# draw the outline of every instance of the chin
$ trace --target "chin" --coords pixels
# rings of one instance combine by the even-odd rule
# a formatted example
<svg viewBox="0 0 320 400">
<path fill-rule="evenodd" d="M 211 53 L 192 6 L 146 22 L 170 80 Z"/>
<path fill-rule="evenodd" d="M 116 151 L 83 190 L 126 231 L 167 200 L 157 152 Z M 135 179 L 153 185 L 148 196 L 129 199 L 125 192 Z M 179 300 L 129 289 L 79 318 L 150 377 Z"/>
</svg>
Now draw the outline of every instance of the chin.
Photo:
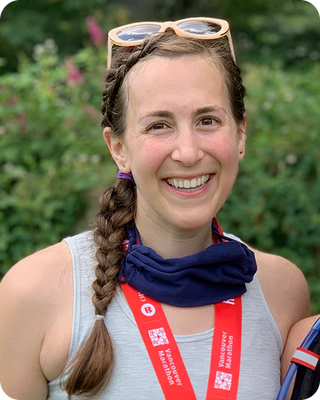
<svg viewBox="0 0 320 400">
<path fill-rule="evenodd" d="M 188 217 L 178 219 L 174 219 L 171 221 L 171 225 L 174 225 L 178 230 L 189 231 L 200 230 L 205 227 L 212 224 L 211 223 L 214 216 L 209 216 L 206 218 L 195 218 L 197 217 L 190 218 L 190 216 L 186 216 Z"/>
</svg>

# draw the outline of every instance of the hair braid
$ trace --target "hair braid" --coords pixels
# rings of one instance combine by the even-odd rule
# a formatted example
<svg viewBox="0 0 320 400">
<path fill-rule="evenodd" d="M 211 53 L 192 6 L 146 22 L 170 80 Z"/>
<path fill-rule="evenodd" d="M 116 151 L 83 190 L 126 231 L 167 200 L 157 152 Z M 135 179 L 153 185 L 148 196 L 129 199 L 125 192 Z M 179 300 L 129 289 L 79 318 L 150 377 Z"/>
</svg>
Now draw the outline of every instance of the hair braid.
<svg viewBox="0 0 320 400">
<path fill-rule="evenodd" d="M 102 94 L 102 112 L 103 116 L 102 125 L 103 127 L 110 126 L 114 128 L 117 133 L 117 130 L 114 125 L 116 120 L 119 115 L 117 111 L 117 98 L 119 94 L 119 91 L 126 76 L 129 71 L 146 53 L 139 50 L 137 50 L 132 53 L 126 52 L 123 55 L 122 60 L 117 67 L 108 70 L 107 72 L 104 90 Z"/>
<path fill-rule="evenodd" d="M 95 220 L 96 224 L 96 228 L 94 234 L 94 240 L 99 247 L 96 253 L 96 258 L 98 262 L 96 269 L 96 278 L 92 286 L 94 290 L 93 301 L 97 314 L 102 315 L 106 313 L 107 307 L 113 297 L 120 267 L 121 260 L 124 255 L 123 241 L 126 237 L 127 230 L 126 227 L 130 221 L 134 219 L 135 203 L 135 192 L 132 182 L 123 179 L 119 179 L 116 184 L 105 192 L 101 199 L 101 209 Z"/>
<path fill-rule="evenodd" d="M 121 263 L 124 253 L 123 242 L 126 236 L 128 224 L 134 219 L 135 209 L 135 190 L 132 182 L 120 179 L 101 196 L 101 210 L 97 215 L 95 219 L 96 228 L 94 232 L 94 240 L 99 247 L 96 253 L 98 264 L 95 271 L 96 279 L 93 283 L 93 302 L 97 315 L 105 315 L 108 307 L 114 295 Z M 114 360 L 112 341 L 103 320 L 97 320 L 88 339 L 67 368 L 71 371 L 64 388 L 69 396 L 85 394 L 91 397 L 96 396 L 108 382 L 111 376 Z"/>
<path fill-rule="evenodd" d="M 123 86 L 123 82 L 128 73 L 139 61 L 156 52 L 163 41 L 166 42 L 167 36 L 171 35 L 176 36 L 168 31 L 166 35 L 160 34 L 155 34 L 149 37 L 145 44 L 133 47 L 129 47 L 123 48 L 121 53 L 117 54 L 117 57 L 113 60 L 111 68 L 107 72 L 105 83 L 105 87 L 102 94 L 102 111 L 103 117 L 101 125 L 104 127 L 108 126 L 113 128 L 113 132 L 114 136 L 119 136 L 124 132 L 123 105 L 123 101 L 117 99 L 121 94 L 120 90 Z"/>
</svg>

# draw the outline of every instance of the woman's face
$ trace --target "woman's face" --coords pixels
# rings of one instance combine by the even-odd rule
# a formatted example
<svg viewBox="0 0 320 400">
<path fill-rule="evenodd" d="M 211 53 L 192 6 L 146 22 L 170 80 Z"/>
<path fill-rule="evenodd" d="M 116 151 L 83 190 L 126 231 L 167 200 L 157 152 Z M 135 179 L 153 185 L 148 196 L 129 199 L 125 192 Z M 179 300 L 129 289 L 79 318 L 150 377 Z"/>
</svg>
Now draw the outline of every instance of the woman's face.
<svg viewBox="0 0 320 400">
<path fill-rule="evenodd" d="M 120 169 L 124 172 L 132 171 L 137 187 L 137 222 L 148 225 L 155 224 L 168 231 L 197 230 L 208 226 L 227 198 L 236 178 L 239 160 L 244 156 L 245 135 L 243 130 L 238 129 L 232 116 L 226 88 L 219 70 L 207 59 L 194 56 L 186 56 L 174 59 L 155 57 L 136 66 L 131 72 L 126 83 L 127 101 L 126 132 L 122 142 L 116 139 L 110 139 L 109 147 Z"/>
</svg>

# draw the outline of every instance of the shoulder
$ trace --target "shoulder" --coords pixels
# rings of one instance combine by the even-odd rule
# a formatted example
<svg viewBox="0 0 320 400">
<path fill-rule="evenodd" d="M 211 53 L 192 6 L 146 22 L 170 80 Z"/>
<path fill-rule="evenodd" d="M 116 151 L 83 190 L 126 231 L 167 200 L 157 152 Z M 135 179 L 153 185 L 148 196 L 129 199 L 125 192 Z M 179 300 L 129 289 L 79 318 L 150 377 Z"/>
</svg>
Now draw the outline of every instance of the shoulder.
<svg viewBox="0 0 320 400">
<path fill-rule="evenodd" d="M 307 282 L 302 272 L 298 267 L 288 260 L 279 256 L 266 253 L 251 249 L 254 251 L 257 264 L 257 275 L 261 287 L 270 310 L 278 326 L 284 342 L 292 325 L 298 321 L 310 315 L 310 297 Z"/>
<path fill-rule="evenodd" d="M 301 270 L 294 264 L 290 261 L 280 256 L 275 255 L 262 252 L 257 250 L 253 250 L 255 255 L 256 260 L 258 269 L 257 272 L 262 285 L 263 284 L 268 286 L 272 283 L 274 285 L 279 285 L 280 287 L 290 289 L 291 293 L 294 289 L 298 289 L 304 294 L 308 293 L 308 290 L 306 280 Z"/>
<path fill-rule="evenodd" d="M 0 316 L 17 321 L 27 319 L 34 322 L 39 321 L 39 335 L 41 330 L 45 331 L 46 323 L 50 321 L 50 317 L 63 300 L 67 293 L 73 290 L 72 280 L 73 280 L 71 255 L 67 243 L 61 242 L 40 251 L 29 256 L 15 264 L 4 277 L 0 284 Z"/>
<path fill-rule="evenodd" d="M 69 248 L 66 242 L 61 242 L 37 252 L 25 258 L 14 265 L 4 277 L 0 285 L 0 293 L 4 293 L 8 296 L 13 295 L 25 300 L 34 298 L 38 298 L 40 293 L 45 298 L 49 297 L 48 288 L 53 289 L 58 282 L 61 284 L 66 279 L 72 278 L 72 260 Z"/>
<path fill-rule="evenodd" d="M 40 364 L 41 347 L 50 325 L 62 307 L 63 303 L 73 290 L 72 279 L 72 261 L 67 243 L 61 242 L 38 252 L 18 262 L 5 276 L 0 285 L 0 319 L 1 323 L 0 340 L 0 357 L 1 361 L 0 366 L 0 380 L 4 389 L 11 393 L 13 398 L 38 399 L 45 399 L 47 394 L 47 383 Z M 24 381 L 24 385 L 17 384 Z"/>
</svg>

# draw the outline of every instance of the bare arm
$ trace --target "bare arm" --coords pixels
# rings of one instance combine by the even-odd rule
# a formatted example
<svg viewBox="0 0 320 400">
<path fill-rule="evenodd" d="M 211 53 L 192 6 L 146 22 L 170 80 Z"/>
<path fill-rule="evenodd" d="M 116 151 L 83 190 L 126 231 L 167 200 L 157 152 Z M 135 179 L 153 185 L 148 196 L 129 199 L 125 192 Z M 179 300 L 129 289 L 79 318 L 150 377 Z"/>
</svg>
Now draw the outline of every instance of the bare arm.
<svg viewBox="0 0 320 400">
<path fill-rule="evenodd" d="M 47 382 L 41 370 L 39 362 L 40 358 L 41 344 L 44 338 L 45 333 L 43 324 L 41 320 L 43 313 L 40 306 L 34 300 L 35 293 L 32 293 L 32 288 L 28 287 L 28 283 L 23 281 L 25 274 L 21 274 L 21 265 L 8 273 L 1 283 L 0 288 L 0 322 L 1 326 L 0 335 L 0 380 L 3 390 L 11 397 L 18 400 L 22 399 L 35 400 L 43 400 L 47 398 Z"/>
<path fill-rule="evenodd" d="M 55 287 L 59 286 L 54 282 L 60 282 L 57 278 L 61 261 L 66 257 L 61 255 L 66 253 L 65 244 L 58 244 L 35 254 L 23 260 L 13 267 L 4 278 L 0 285 L 0 381 L 2 388 L 8 396 L 18 400 L 46 400 L 48 395 L 48 382 L 42 367 L 43 358 L 42 354 L 43 344 L 46 340 L 46 336 L 52 325 L 52 320 L 56 317 L 57 295 Z"/>
<path fill-rule="evenodd" d="M 302 342 L 314 323 L 320 316 L 319 314 L 315 316 L 309 317 L 301 320 L 294 325 L 293 326 L 290 331 L 287 340 L 283 354 L 281 362 L 282 372 L 281 370 L 282 380 L 283 380 L 288 369 L 289 368 L 291 359 L 297 347 L 299 347 Z M 292 387 L 290 387 L 286 399 L 290 399 L 291 394 L 292 390 Z"/>
</svg>

